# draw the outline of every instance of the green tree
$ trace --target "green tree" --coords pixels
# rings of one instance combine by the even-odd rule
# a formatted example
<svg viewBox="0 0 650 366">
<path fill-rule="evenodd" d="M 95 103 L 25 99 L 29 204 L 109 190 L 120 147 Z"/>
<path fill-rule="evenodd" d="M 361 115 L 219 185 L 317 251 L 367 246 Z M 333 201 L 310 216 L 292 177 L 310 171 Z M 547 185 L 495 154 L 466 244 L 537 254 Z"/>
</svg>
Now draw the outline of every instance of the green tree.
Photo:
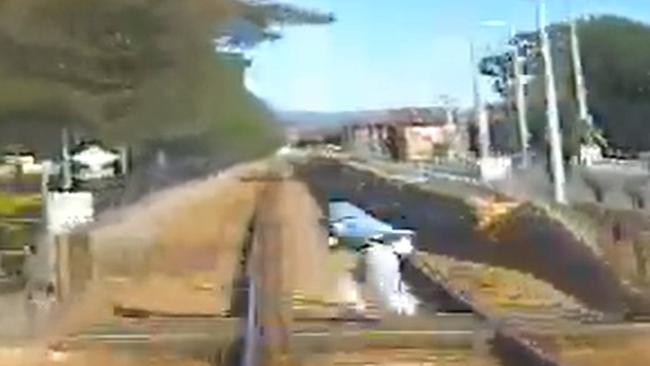
<svg viewBox="0 0 650 366">
<path fill-rule="evenodd" d="M 47 139 L 57 138 L 61 125 L 68 125 L 79 131 L 116 142 L 125 142 L 141 148 L 181 141 L 205 152 L 213 151 L 263 149 L 273 143 L 275 132 L 265 106 L 246 91 L 241 81 L 241 60 L 226 59 L 215 52 L 215 40 L 226 35 L 233 45 L 251 47 L 266 40 L 275 39 L 280 36 L 270 30 L 274 24 L 327 23 L 333 21 L 332 16 L 287 5 L 226 0 L 2 0 L 0 5 L 0 130 L 23 130 L 28 122 L 48 132 Z M 259 31 L 256 37 L 244 39 L 228 25 L 235 19 L 244 19 Z"/>
<path fill-rule="evenodd" d="M 614 147 L 630 150 L 650 150 L 650 125 L 647 121 L 650 117 L 650 46 L 650 26 L 624 18 L 609 16 L 603 16 L 582 21 L 579 28 L 587 85 L 589 89 L 589 101 L 597 123 L 602 127 L 608 140 Z"/>
<path fill-rule="evenodd" d="M 578 22 L 578 33 L 581 43 L 581 52 L 587 86 L 589 91 L 588 100 L 590 109 L 597 127 L 602 129 L 609 145 L 618 148 L 635 151 L 650 150 L 650 124 L 646 123 L 650 116 L 650 45 L 650 26 L 624 18 L 613 16 L 589 17 Z M 562 22 L 551 26 L 549 31 L 552 44 L 557 89 L 566 154 L 574 156 L 581 140 L 592 138 L 593 134 L 582 121 L 578 121 L 570 48 L 569 27 Z M 544 143 L 545 119 L 545 99 L 542 63 L 539 52 L 533 52 L 529 55 L 530 71 L 535 77 L 527 89 L 530 113 L 530 128 L 534 144 L 540 146 Z M 492 67 L 486 73 L 501 81 L 503 77 L 503 55 L 495 55 L 482 62 Z M 516 39 L 537 42 L 536 32 L 518 34 Z"/>
</svg>

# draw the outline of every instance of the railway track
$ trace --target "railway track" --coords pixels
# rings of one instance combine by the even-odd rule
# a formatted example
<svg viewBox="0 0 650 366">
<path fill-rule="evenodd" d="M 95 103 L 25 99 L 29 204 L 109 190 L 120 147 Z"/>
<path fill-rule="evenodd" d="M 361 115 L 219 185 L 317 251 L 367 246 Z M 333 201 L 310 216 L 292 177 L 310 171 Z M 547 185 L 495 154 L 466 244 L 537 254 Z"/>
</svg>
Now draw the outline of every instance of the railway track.
<svg viewBox="0 0 650 366">
<path fill-rule="evenodd" d="M 281 358 L 288 353 L 289 321 L 288 310 L 284 298 L 285 294 L 282 281 L 283 257 L 282 234 L 283 224 L 274 214 L 274 208 L 279 198 L 277 191 L 273 186 L 277 183 L 269 183 L 269 187 L 263 193 L 263 197 L 256 211 L 250 267 L 251 288 L 255 291 L 255 303 L 251 315 L 256 321 L 253 327 L 246 331 L 255 332 L 255 335 L 246 335 L 246 339 L 259 339 L 259 349 L 250 351 L 260 353 L 257 359 L 264 364 L 282 364 Z"/>
<path fill-rule="evenodd" d="M 365 364 L 377 364 L 375 354 L 389 351 L 396 355 L 406 353 L 412 361 L 418 359 L 420 363 L 448 358 L 467 361 L 472 358 L 481 358 L 494 361 L 485 365 L 498 365 L 490 356 L 488 342 L 494 335 L 480 318 L 470 313 L 449 314 L 424 312 L 418 317 L 407 317 L 389 316 L 382 311 L 373 310 L 369 313 L 352 309 L 348 305 L 297 299 L 287 283 L 281 268 L 288 264 L 281 241 L 287 230 L 287 222 L 279 219 L 277 191 L 282 182 L 270 182 L 256 211 L 252 249 L 249 271 L 254 296 L 248 296 L 256 302 L 250 307 L 249 318 L 246 328 L 244 365 L 280 365 L 345 364 L 335 359 L 342 354 L 354 354 L 356 359 L 362 362 L 365 353 Z M 312 225 L 318 225 L 318 219 L 314 218 Z M 326 245 L 326 238 L 322 237 L 322 245 Z"/>
<path fill-rule="evenodd" d="M 424 364 L 449 365 L 477 364 L 484 365 L 560 365 L 560 361 L 547 351 L 546 344 L 537 341 L 530 334 L 546 339 L 565 338 L 571 340 L 607 337 L 614 338 L 622 335 L 650 333 L 650 327 L 624 324 L 591 324 L 583 319 L 568 320 L 561 326 L 553 326 L 554 314 L 513 310 L 504 318 L 498 316 L 467 294 L 452 286 L 442 274 L 415 259 L 408 265 L 406 278 L 415 295 L 422 301 L 422 311 L 415 317 L 390 316 L 375 308 L 371 314 L 352 309 L 348 304 L 296 298 L 287 274 L 291 275 L 291 263 L 285 244 L 288 227 L 287 217 L 280 215 L 278 208 L 284 197 L 277 192 L 286 179 L 265 180 L 267 188 L 258 204 L 252 228 L 252 241 L 243 273 L 241 311 L 229 318 L 163 318 L 133 319 L 95 326 L 65 339 L 66 347 L 81 348 L 101 344 L 137 352 L 146 352 L 157 347 L 175 349 L 210 360 L 213 364 L 254 366 L 261 365 L 420 365 Z M 319 226 L 317 217 L 309 225 Z"/>
</svg>

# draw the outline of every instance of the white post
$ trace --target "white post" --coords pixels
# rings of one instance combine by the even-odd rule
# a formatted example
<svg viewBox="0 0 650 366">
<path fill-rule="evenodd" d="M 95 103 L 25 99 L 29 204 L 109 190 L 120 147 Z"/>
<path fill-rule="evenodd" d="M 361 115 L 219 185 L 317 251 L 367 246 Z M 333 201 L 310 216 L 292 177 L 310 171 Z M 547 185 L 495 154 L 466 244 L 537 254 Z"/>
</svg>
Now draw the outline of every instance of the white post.
<svg viewBox="0 0 650 366">
<path fill-rule="evenodd" d="M 527 106 L 525 92 L 525 87 L 526 83 L 523 79 L 523 65 L 524 59 L 521 58 L 519 54 L 519 46 L 515 45 L 513 52 L 513 61 L 516 93 L 516 100 L 518 116 L 518 122 L 520 138 L 520 143 L 522 159 L 522 168 L 527 168 L 529 165 L 529 133 L 527 117 Z M 511 38 L 515 41 L 517 35 L 514 26 L 511 29 Z"/>
<path fill-rule="evenodd" d="M 68 190 L 72 188 L 71 164 L 69 152 L 69 137 L 68 132 L 66 127 L 62 131 L 62 150 L 61 175 L 62 173 L 61 188 L 64 190 Z"/>
<path fill-rule="evenodd" d="M 48 225 L 47 218 L 47 214 L 48 210 L 47 209 L 48 199 L 49 185 L 51 165 L 50 161 L 43 161 L 42 163 L 41 188 L 42 216 L 46 226 Z"/>
<path fill-rule="evenodd" d="M 480 93 L 479 77 L 479 73 L 474 44 L 472 39 L 470 46 L 471 63 L 473 75 L 473 84 L 476 119 L 479 129 L 479 144 L 480 146 L 479 153 L 481 160 L 490 156 L 490 136 L 488 115 Z"/>
<path fill-rule="evenodd" d="M 591 127 L 592 122 L 589 116 L 587 101 L 587 92 L 584 77 L 584 72 L 581 57 L 579 39 L 577 33 L 577 25 L 575 19 L 571 19 L 570 23 L 571 43 L 571 50 L 573 65 L 573 69 L 575 77 L 575 85 L 579 116 L 580 120 L 584 121 Z"/>
<path fill-rule="evenodd" d="M 129 158 L 129 151 L 128 147 L 124 146 L 122 146 L 117 150 L 119 150 L 120 162 L 120 169 L 122 176 L 126 177 L 129 173 L 130 164 L 129 163 L 130 159 Z"/>
<path fill-rule="evenodd" d="M 565 184 L 565 174 L 562 150 L 562 137 L 560 131 L 559 117 L 555 84 L 555 78 L 549 36 L 547 32 L 546 15 L 546 5 L 545 0 L 540 0 L 539 7 L 540 36 L 545 69 L 545 80 L 547 103 L 547 110 L 548 132 L 551 151 L 551 161 L 553 174 L 554 190 L 554 194 L 556 202 L 561 203 L 566 203 Z"/>
</svg>

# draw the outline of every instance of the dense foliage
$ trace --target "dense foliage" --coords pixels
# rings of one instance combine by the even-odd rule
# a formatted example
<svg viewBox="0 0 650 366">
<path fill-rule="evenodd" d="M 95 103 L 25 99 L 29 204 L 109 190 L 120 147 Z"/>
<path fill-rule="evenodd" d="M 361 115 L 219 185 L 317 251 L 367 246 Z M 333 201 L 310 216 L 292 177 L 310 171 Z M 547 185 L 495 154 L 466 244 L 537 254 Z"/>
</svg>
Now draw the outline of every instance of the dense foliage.
<svg viewBox="0 0 650 366">
<path fill-rule="evenodd" d="M 584 19 L 577 23 L 586 82 L 589 92 L 589 107 L 597 127 L 602 128 L 611 146 L 626 150 L 637 151 L 650 150 L 650 124 L 646 122 L 650 117 L 650 26 L 620 17 L 604 16 Z M 567 154 L 574 154 L 580 140 L 585 137 L 586 127 L 578 118 L 570 53 L 569 27 L 565 24 L 552 25 L 550 32 L 560 111 Z M 545 118 L 544 112 L 545 102 L 543 71 L 538 50 L 534 49 L 528 55 L 528 71 L 535 77 L 528 88 L 530 127 L 534 144 L 539 146 L 544 144 Z M 481 66 L 484 74 L 495 78 L 497 86 L 503 84 L 504 70 L 508 70 L 508 58 L 498 54 L 484 59 Z M 536 33 L 523 33 L 516 37 L 521 40 L 527 40 L 537 43 Z M 505 98 L 508 94 L 508 88 L 498 90 Z M 514 122 L 508 125 L 515 126 Z"/>
<path fill-rule="evenodd" d="M 220 57 L 215 51 L 215 40 L 223 39 L 239 47 L 251 47 L 260 42 L 279 37 L 272 29 L 275 24 L 326 23 L 333 20 L 331 16 L 276 3 L 224 0 L 0 0 L 0 135 L 13 140 L 0 142 L 25 142 L 32 145 L 57 140 L 62 126 L 68 126 L 79 132 L 141 148 L 162 145 L 174 145 L 177 140 L 197 151 L 253 150 L 262 149 L 273 142 L 274 131 L 263 104 L 247 93 L 241 79 L 242 59 Z M 245 21 L 249 29 L 256 29 L 257 33 L 242 33 L 233 25 L 235 20 Z M 35 129 L 45 134 L 37 137 Z"/>
<path fill-rule="evenodd" d="M 604 130 L 612 145 L 625 149 L 638 150 L 650 150 L 650 77 L 650 26 L 618 17 L 600 17 L 582 22 L 579 28 L 587 83 L 590 92 L 589 99 L 596 121 Z"/>
</svg>

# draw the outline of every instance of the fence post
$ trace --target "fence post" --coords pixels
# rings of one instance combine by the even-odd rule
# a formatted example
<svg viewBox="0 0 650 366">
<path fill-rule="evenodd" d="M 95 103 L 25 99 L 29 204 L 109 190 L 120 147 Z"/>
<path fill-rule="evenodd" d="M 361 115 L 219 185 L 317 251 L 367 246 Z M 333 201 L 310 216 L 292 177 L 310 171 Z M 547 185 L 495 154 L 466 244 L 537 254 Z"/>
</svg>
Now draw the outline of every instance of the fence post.
<svg viewBox="0 0 650 366">
<path fill-rule="evenodd" d="M 66 234 L 62 234 L 54 237 L 55 268 L 55 275 L 56 285 L 55 287 L 58 301 L 63 301 L 68 298 L 70 291 L 70 280 L 71 282 L 70 273 L 69 248 L 69 236 Z"/>
<path fill-rule="evenodd" d="M 56 266 L 55 264 L 56 293 L 59 301 L 63 301 L 84 291 L 88 282 L 93 278 L 94 269 L 87 232 L 77 232 L 57 235 L 54 240 Z"/>
<path fill-rule="evenodd" d="M 639 233 L 637 237 L 634 241 L 634 252 L 636 261 L 637 275 L 644 283 L 647 279 L 648 263 L 648 254 L 650 247 L 650 231 L 645 230 Z"/>
</svg>

